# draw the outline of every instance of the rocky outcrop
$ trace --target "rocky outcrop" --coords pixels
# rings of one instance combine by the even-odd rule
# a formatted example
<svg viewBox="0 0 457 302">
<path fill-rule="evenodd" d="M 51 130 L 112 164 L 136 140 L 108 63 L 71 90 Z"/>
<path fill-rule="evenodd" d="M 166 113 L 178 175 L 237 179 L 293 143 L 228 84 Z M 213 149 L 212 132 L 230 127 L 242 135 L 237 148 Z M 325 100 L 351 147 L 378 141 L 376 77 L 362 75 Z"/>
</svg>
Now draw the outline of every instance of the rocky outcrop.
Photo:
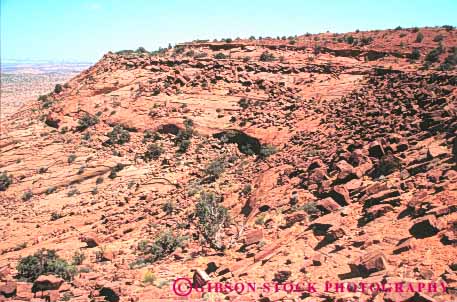
<svg viewBox="0 0 457 302">
<path fill-rule="evenodd" d="M 107 53 L 99 62 L 65 84 L 61 93 L 47 95 L 51 103 L 32 102 L 0 123 L 6 136 L 0 140 L 0 240 L 0 298 L 28 301 L 147 301 L 151 298 L 177 300 L 170 288 L 179 276 L 202 288 L 210 282 L 293 282 L 321 280 L 383 282 L 394 278 L 443 279 L 455 291 L 456 216 L 457 206 L 456 137 L 456 71 L 438 68 L 445 58 L 425 69 L 421 68 L 427 53 L 437 45 L 432 38 L 441 33 L 447 50 L 456 45 L 455 32 L 439 28 L 421 28 L 427 42 L 398 44 L 402 41 L 414 41 L 416 33 L 409 29 L 341 34 L 306 35 L 284 39 L 240 40 L 229 42 L 200 41 L 179 45 L 155 55 L 144 52 Z M 43 273 L 34 283 L 18 280 L 17 264 L 42 247 L 56 250 L 59 255 L 78 270 L 68 283 Z M 318 292 L 265 293 L 251 292 L 242 297 L 247 300 L 286 299 L 322 301 L 340 299 L 384 301 L 408 300 L 447 301 L 450 293 L 436 293 L 430 296 L 352 293 Z M 217 299 L 237 300 L 239 296 L 223 291 Z M 195 290 L 188 299 L 214 299 Z M 422 57 L 411 63 L 409 54 L 417 47 Z"/>
</svg>

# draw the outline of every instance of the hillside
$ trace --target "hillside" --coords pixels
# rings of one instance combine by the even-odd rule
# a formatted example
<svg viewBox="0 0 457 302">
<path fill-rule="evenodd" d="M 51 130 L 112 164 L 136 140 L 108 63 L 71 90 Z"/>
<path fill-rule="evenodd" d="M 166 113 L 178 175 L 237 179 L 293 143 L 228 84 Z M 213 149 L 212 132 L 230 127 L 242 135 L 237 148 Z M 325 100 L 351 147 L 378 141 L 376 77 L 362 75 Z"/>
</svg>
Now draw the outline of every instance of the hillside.
<svg viewBox="0 0 457 302">
<path fill-rule="evenodd" d="M 457 29 L 439 27 L 312 35 L 294 37 L 217 41 L 193 41 L 151 53 L 140 50 L 106 54 L 99 62 L 40 99 L 26 104 L 1 122 L 0 171 L 0 297 L 24 301 L 89 301 L 147 301 L 162 299 L 179 300 L 171 288 L 176 277 L 193 278 L 195 270 L 205 270 L 213 282 L 316 282 L 317 292 L 233 292 L 203 294 L 204 299 L 271 302 L 286 298 L 304 301 L 333 301 L 337 298 L 377 301 L 448 301 L 457 295 L 457 108 Z M 19 260 L 44 248 L 54 250 L 59 257 L 74 265 L 74 278 L 37 281 L 16 269 Z M 324 282 L 445 282 L 448 292 L 339 292 L 322 290 Z M 202 294 L 194 290 L 190 299 L 200 299 Z"/>
</svg>

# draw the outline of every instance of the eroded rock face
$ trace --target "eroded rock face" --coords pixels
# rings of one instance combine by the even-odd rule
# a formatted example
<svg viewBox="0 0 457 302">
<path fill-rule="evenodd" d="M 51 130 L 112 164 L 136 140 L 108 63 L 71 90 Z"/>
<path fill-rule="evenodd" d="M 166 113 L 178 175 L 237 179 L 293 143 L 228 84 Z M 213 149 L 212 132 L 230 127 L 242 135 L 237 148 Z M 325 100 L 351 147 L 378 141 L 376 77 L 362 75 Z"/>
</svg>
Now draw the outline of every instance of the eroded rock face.
<svg viewBox="0 0 457 302">
<path fill-rule="evenodd" d="M 186 43 L 157 56 L 146 53 L 107 53 L 102 60 L 67 83 L 59 94 L 50 93 L 51 103 L 32 102 L 0 124 L 9 137 L 0 140 L 0 296 L 23 301 L 53 300 L 90 301 L 146 301 L 150 298 L 176 300 L 171 288 L 174 279 L 181 276 L 202 285 L 210 281 L 288 282 L 330 280 L 386 280 L 398 275 L 407 278 L 441 278 L 455 287 L 457 188 L 456 156 L 456 72 L 438 70 L 447 53 L 427 70 L 420 70 L 427 53 L 438 46 L 433 37 L 442 33 L 446 50 L 457 46 L 456 31 L 439 28 L 420 28 L 425 37 L 423 43 L 399 43 L 415 40 L 417 33 L 410 29 L 387 31 L 351 33 L 358 43 L 346 44 L 343 35 L 298 36 L 292 44 L 287 40 L 266 39 L 251 41 Z M 15 280 L 18 260 L 44 247 L 56 250 L 61 258 L 75 265 L 78 271 L 70 283 L 41 279 L 42 294 L 34 296 L 32 283 Z M 358 300 L 388 301 L 414 297 L 376 294 L 359 294 Z M 310 300 L 337 299 L 336 293 L 310 293 Z M 274 294 L 271 300 L 288 298 L 302 300 L 302 293 Z M 422 295 L 416 299 L 452 300 L 441 291 L 430 297 Z M 410 63 L 410 53 L 416 47 L 421 53 L 420 59 Z M 261 299 L 261 293 L 253 292 L 242 297 L 252 301 Z M 234 299 L 233 293 L 223 292 L 219 300 Z M 189 299 L 202 299 L 201 293 L 192 293 Z"/>
<path fill-rule="evenodd" d="M 63 279 L 52 275 L 41 275 L 34 281 L 33 285 L 33 289 L 35 292 L 40 291 L 53 290 L 57 290 L 61 286 L 64 281 Z"/>
</svg>

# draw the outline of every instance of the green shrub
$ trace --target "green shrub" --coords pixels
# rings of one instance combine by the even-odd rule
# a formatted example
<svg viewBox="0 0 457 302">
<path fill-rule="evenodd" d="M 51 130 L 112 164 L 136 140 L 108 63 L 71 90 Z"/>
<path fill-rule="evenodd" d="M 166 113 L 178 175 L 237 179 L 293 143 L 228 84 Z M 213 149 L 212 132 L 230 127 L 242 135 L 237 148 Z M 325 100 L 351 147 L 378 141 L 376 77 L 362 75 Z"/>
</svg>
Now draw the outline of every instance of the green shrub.
<svg viewBox="0 0 457 302">
<path fill-rule="evenodd" d="M 228 209 L 219 204 L 221 197 L 212 192 L 202 192 L 198 202 L 196 205 L 195 215 L 198 220 L 198 227 L 200 232 L 212 247 L 218 250 L 223 250 L 224 247 L 221 241 L 221 235 L 220 233 L 224 226 L 228 225 L 230 218 L 229 219 Z"/>
<path fill-rule="evenodd" d="M 214 57 L 214 58 L 219 60 L 220 59 L 227 59 L 228 57 L 228 56 L 220 52 L 220 53 L 215 54 Z"/>
<path fill-rule="evenodd" d="M 9 177 L 6 171 L 5 171 L 1 173 L 0 174 L 0 191 L 6 191 L 6 190 L 12 183 L 12 179 L 11 174 Z"/>
<path fill-rule="evenodd" d="M 57 93 L 58 94 L 63 91 L 63 88 L 61 84 L 56 84 L 54 89 L 54 93 Z"/>
<path fill-rule="evenodd" d="M 21 198 L 23 201 L 27 201 L 31 199 L 33 196 L 33 194 L 31 190 L 28 190 L 24 192 Z"/>
<path fill-rule="evenodd" d="M 454 47 L 452 50 L 451 54 L 446 57 L 444 62 L 440 67 L 441 70 L 452 70 L 457 64 L 457 47 Z"/>
<path fill-rule="evenodd" d="M 164 258 L 174 252 L 178 247 L 182 247 L 187 238 L 182 236 L 178 236 L 174 235 L 171 231 L 167 231 L 160 234 L 152 244 L 146 243 L 142 241 L 144 245 L 143 247 L 144 255 L 143 261 L 147 263 L 153 263 L 159 260 Z"/>
<path fill-rule="evenodd" d="M 245 196 L 251 193 L 252 189 L 251 185 L 250 184 L 246 184 L 241 191 L 242 195 L 246 195 Z"/>
<path fill-rule="evenodd" d="M 171 215 L 175 210 L 175 204 L 171 201 L 167 201 L 164 205 L 163 203 L 162 209 L 167 215 Z"/>
<path fill-rule="evenodd" d="M 194 133 L 193 126 L 193 121 L 187 118 L 184 122 L 185 129 L 179 130 L 174 140 L 175 144 L 179 146 L 178 152 L 183 153 L 185 153 L 190 145 L 190 140 L 192 137 Z"/>
<path fill-rule="evenodd" d="M 126 130 L 124 129 L 122 125 L 115 125 L 112 130 L 112 131 L 107 133 L 106 135 L 107 135 L 109 139 L 106 143 L 112 145 L 118 144 L 122 145 L 130 141 L 130 133 Z"/>
<path fill-rule="evenodd" d="M 160 56 L 166 53 L 167 49 L 168 48 L 165 48 L 159 47 L 157 50 L 153 51 L 152 51 L 149 53 L 153 56 Z"/>
<path fill-rule="evenodd" d="M 416 60 L 420 58 L 420 51 L 416 48 L 412 50 L 410 57 L 412 60 Z"/>
<path fill-rule="evenodd" d="M 46 95 L 41 95 L 38 97 L 38 101 L 43 102 L 49 101 L 48 100 L 48 96 Z"/>
<path fill-rule="evenodd" d="M 87 132 L 83 134 L 81 138 L 82 140 L 89 141 L 91 138 L 91 134 L 88 132 Z"/>
<path fill-rule="evenodd" d="M 318 210 L 317 203 L 315 202 L 309 202 L 307 203 L 301 207 L 301 209 L 310 215 L 316 214 L 320 213 L 319 208 Z"/>
<path fill-rule="evenodd" d="M 68 156 L 67 161 L 69 164 L 73 163 L 76 159 L 77 158 L 75 154 L 72 154 Z"/>
<path fill-rule="evenodd" d="M 49 101 L 44 102 L 42 106 L 45 110 L 46 109 L 51 108 L 54 103 L 55 102 L 51 100 L 47 100 Z"/>
<path fill-rule="evenodd" d="M 100 178 L 99 176 L 96 180 L 96 183 L 97 185 L 103 183 L 104 179 L 104 178 L 100 176 Z"/>
<path fill-rule="evenodd" d="M 183 153 L 187 152 L 188 148 L 190 147 L 191 141 L 189 140 L 182 140 L 178 145 L 178 151 L 179 153 Z"/>
<path fill-rule="evenodd" d="M 344 37 L 344 39 L 347 44 L 351 44 L 351 45 L 353 44 L 355 39 L 353 39 L 355 38 L 351 35 Z"/>
<path fill-rule="evenodd" d="M 261 158 L 265 158 L 270 156 L 276 153 L 277 151 L 276 147 L 272 145 L 263 145 L 260 150 L 259 155 Z"/>
<path fill-rule="evenodd" d="M 241 108 L 246 109 L 248 108 L 250 104 L 249 100 L 245 98 L 241 98 L 238 102 L 238 104 Z"/>
<path fill-rule="evenodd" d="M 80 175 L 84 173 L 86 167 L 83 165 L 79 167 L 77 174 Z"/>
<path fill-rule="evenodd" d="M 98 194 L 98 190 L 97 186 L 95 187 L 91 190 L 91 194 L 94 195 Z"/>
<path fill-rule="evenodd" d="M 92 126 L 97 124 L 99 121 L 98 117 L 97 116 L 93 116 L 87 113 L 85 113 L 85 115 L 81 117 L 78 121 L 78 125 L 76 129 L 79 131 L 83 131 L 88 128 Z"/>
<path fill-rule="evenodd" d="M 67 194 L 68 197 L 72 197 L 72 196 L 80 194 L 79 190 L 75 188 L 76 189 L 71 189 Z"/>
<path fill-rule="evenodd" d="M 194 58 L 198 59 L 199 58 L 204 58 L 208 56 L 209 55 L 205 52 L 199 52 L 195 54 L 194 57 Z"/>
<path fill-rule="evenodd" d="M 53 186 L 48 188 L 47 189 L 45 193 L 47 195 L 54 193 L 56 191 L 56 187 Z"/>
<path fill-rule="evenodd" d="M 150 130 L 145 130 L 143 136 L 143 143 L 147 142 L 148 141 L 156 141 L 161 139 L 161 136 L 156 132 L 154 132 Z"/>
<path fill-rule="evenodd" d="M 260 214 L 257 218 L 256 217 L 255 224 L 260 225 L 264 225 L 265 221 L 265 213 Z"/>
<path fill-rule="evenodd" d="M 154 160 L 158 159 L 163 152 L 163 148 L 157 144 L 151 144 L 149 145 L 148 145 L 147 149 L 143 156 L 143 158 L 147 161 Z"/>
<path fill-rule="evenodd" d="M 430 51 L 426 56 L 425 61 L 429 63 L 439 62 L 439 57 L 444 51 L 444 50 L 441 44 L 438 47 Z"/>
<path fill-rule="evenodd" d="M 78 250 L 77 252 L 76 250 L 73 256 L 73 265 L 81 265 L 86 258 L 85 254 L 82 252 Z"/>
<path fill-rule="evenodd" d="M 423 41 L 424 37 L 423 33 L 419 32 L 418 32 L 416 36 L 415 42 L 417 43 L 421 43 Z"/>
<path fill-rule="evenodd" d="M 62 216 L 61 214 L 56 212 L 52 212 L 51 215 L 51 221 L 54 221 L 59 219 L 63 217 Z"/>
<path fill-rule="evenodd" d="M 22 280 L 26 281 L 31 282 L 35 281 L 40 275 L 51 274 L 56 275 L 70 282 L 76 272 L 76 270 L 73 266 L 69 265 L 66 261 L 58 257 L 55 250 L 49 250 L 43 249 L 38 251 L 33 255 L 21 258 L 16 268 L 18 272 L 16 278 Z"/>
<path fill-rule="evenodd" d="M 153 272 L 149 271 L 148 271 L 144 274 L 143 279 L 143 283 L 152 284 L 156 281 L 156 278 Z"/>
<path fill-rule="evenodd" d="M 116 51 L 115 54 L 122 55 L 134 54 L 133 53 L 135 52 L 132 50 L 118 50 L 120 51 Z"/>
<path fill-rule="evenodd" d="M 275 56 L 271 53 L 267 51 L 265 51 L 261 54 L 260 59 L 260 61 L 267 62 L 271 62 L 276 60 Z"/>
<path fill-rule="evenodd" d="M 145 48 L 140 46 L 140 47 L 137 48 L 135 52 L 138 53 L 147 53 L 148 52 Z"/>
<path fill-rule="evenodd" d="M 373 42 L 373 38 L 371 37 L 362 37 L 360 41 L 361 46 L 368 45 L 372 43 Z"/>
<path fill-rule="evenodd" d="M 117 177 L 117 173 L 121 171 L 124 167 L 124 165 L 120 163 L 116 164 L 113 168 L 112 166 L 110 173 L 108 177 L 111 179 L 113 179 Z"/>
<path fill-rule="evenodd" d="M 218 158 L 209 163 L 208 165 L 205 169 L 204 171 L 206 175 L 211 179 L 209 180 L 214 180 L 216 179 L 224 172 L 225 168 L 225 159 L 223 158 Z"/>
<path fill-rule="evenodd" d="M 434 43 L 435 42 L 439 42 L 443 40 L 444 39 L 443 35 L 439 34 L 437 35 L 433 38 Z"/>
</svg>

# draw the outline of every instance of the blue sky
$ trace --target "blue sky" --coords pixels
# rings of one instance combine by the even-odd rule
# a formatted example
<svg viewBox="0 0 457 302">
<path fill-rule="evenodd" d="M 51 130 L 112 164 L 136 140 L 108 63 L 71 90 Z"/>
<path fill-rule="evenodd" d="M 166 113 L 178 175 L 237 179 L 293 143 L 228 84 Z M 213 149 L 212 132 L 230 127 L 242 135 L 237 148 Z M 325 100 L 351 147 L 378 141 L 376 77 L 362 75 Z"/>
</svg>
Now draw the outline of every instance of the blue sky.
<svg viewBox="0 0 457 302">
<path fill-rule="evenodd" d="M 1 0 L 1 60 L 16 59 L 34 59 L 96 61 L 106 52 L 124 49 L 136 49 L 139 45 L 151 50 L 171 44 L 198 39 L 230 38 L 256 36 L 277 36 L 324 32 L 328 30 L 332 32 L 342 32 L 360 30 L 393 28 L 397 26 L 408 27 L 416 26 L 457 25 L 457 0 L 404 1 L 318 0 L 309 1 L 289 0 L 272 1 L 266 0 L 237 0 L 215 1 L 201 0 L 64 0 Z"/>
</svg>

